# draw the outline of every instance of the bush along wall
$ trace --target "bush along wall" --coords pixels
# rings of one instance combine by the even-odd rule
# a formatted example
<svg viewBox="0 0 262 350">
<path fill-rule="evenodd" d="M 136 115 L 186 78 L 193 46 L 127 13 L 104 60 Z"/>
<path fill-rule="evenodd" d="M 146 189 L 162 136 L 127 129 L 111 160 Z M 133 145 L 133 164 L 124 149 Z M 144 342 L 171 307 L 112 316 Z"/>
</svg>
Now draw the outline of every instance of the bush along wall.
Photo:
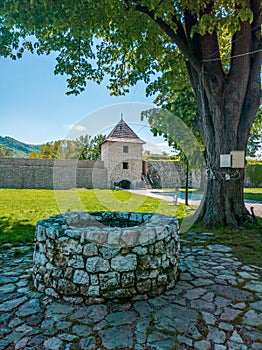
<svg viewBox="0 0 262 350">
<path fill-rule="evenodd" d="M 246 168 L 246 176 L 245 185 L 249 187 L 262 187 L 262 164 L 248 164 Z"/>
</svg>

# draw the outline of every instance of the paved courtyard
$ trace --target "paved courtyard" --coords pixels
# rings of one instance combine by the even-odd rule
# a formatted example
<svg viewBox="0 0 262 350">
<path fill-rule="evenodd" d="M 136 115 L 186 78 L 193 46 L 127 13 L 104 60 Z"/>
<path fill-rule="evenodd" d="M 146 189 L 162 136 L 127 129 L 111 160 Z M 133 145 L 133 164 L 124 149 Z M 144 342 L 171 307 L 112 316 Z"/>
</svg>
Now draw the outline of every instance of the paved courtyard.
<svg viewBox="0 0 262 350">
<path fill-rule="evenodd" d="M 181 242 L 182 250 L 180 264 L 181 274 L 175 288 L 158 297 L 120 304 L 113 302 L 88 306 L 82 305 L 72 305 L 52 300 L 33 290 L 30 279 L 32 267 L 32 251 L 18 258 L 13 247 L 7 245 L 0 252 L 1 275 L 0 282 L 0 349 L 22 349 L 26 350 L 41 349 L 59 350 L 94 349 L 152 349 L 163 350 L 167 349 L 236 350 L 262 349 L 262 296 L 261 267 L 243 265 L 231 252 L 231 248 L 220 245 L 212 245 L 204 247 L 203 243 L 209 234 L 201 234 L 189 233 L 187 241 Z M 192 239 L 197 245 L 190 247 L 185 244 Z"/>
<path fill-rule="evenodd" d="M 174 195 L 171 193 L 157 189 L 141 189 L 139 190 L 128 190 L 131 192 L 142 195 L 156 198 L 167 201 L 172 202 L 174 201 Z M 253 207 L 255 216 L 260 217 L 262 217 L 262 202 L 260 202 L 249 200 L 245 200 L 245 205 L 246 207 L 249 211 L 251 214 L 251 207 Z M 202 195 L 193 195 L 193 199 L 189 197 L 188 204 L 194 206 L 199 206 L 201 201 L 199 198 Z M 185 199 L 179 198 L 178 198 L 177 202 L 181 203 L 185 203 Z"/>
</svg>

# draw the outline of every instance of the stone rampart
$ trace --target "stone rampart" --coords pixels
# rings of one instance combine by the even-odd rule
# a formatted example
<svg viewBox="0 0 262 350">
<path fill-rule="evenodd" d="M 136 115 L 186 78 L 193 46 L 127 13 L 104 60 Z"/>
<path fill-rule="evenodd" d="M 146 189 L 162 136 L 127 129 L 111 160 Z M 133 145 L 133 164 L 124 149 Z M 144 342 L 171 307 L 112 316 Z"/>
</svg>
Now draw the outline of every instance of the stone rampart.
<svg viewBox="0 0 262 350">
<path fill-rule="evenodd" d="M 94 187 L 105 188 L 107 184 L 107 172 L 102 161 L 67 160 L 41 159 L 11 158 L 0 158 L 0 188 L 25 188 L 48 189 L 57 189 L 84 188 L 92 188 Z"/>
<path fill-rule="evenodd" d="M 93 188 L 106 188 L 110 186 L 108 182 L 108 171 L 103 161 L 77 160 L 34 159 L 28 158 L 0 158 L 0 188 L 25 188 L 48 189 Z M 185 186 L 185 168 L 180 162 L 166 161 L 147 161 L 147 172 L 150 180 L 155 188 L 172 188 Z M 201 177 L 200 170 L 194 170 L 189 173 L 189 186 L 196 188 L 201 187 Z M 251 168 L 256 167 L 248 164 L 246 174 L 245 186 L 250 187 L 256 187 L 261 186 L 261 182 L 256 184 L 247 171 Z M 138 170 L 142 172 L 142 160 L 141 163 L 141 169 Z M 125 179 L 130 180 L 127 176 Z M 140 173 L 137 178 L 142 175 Z"/>
<path fill-rule="evenodd" d="M 171 188 L 185 186 L 186 178 L 186 171 L 184 166 L 180 162 L 168 161 L 148 161 L 147 166 L 149 179 L 151 180 L 154 187 L 163 188 Z M 189 172 L 189 187 L 199 188 L 201 183 L 201 174 L 200 170 L 194 170 Z"/>
</svg>

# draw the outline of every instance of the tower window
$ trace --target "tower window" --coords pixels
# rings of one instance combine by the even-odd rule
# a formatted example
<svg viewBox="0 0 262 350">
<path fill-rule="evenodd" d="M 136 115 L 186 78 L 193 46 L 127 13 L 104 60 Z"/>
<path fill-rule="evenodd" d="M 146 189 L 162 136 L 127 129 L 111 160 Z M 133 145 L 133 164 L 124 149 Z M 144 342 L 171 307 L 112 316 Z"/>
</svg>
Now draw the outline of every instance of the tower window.
<svg viewBox="0 0 262 350">
<path fill-rule="evenodd" d="M 123 162 L 123 169 L 129 169 L 129 165 L 128 162 Z"/>
<path fill-rule="evenodd" d="M 123 153 L 128 153 L 128 146 L 123 146 Z"/>
</svg>

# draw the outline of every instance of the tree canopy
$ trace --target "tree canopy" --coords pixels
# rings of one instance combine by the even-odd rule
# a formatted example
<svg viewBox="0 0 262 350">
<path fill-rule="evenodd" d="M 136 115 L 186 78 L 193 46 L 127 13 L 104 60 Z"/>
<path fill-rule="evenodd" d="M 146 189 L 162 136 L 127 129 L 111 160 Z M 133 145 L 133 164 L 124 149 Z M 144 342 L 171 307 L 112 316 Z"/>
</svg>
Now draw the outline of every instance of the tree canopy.
<svg viewBox="0 0 262 350">
<path fill-rule="evenodd" d="M 75 140 L 60 140 L 46 143 L 40 146 L 40 152 L 34 151 L 30 154 L 29 153 L 29 158 L 42 158 L 65 159 L 69 159 L 92 160 L 99 160 L 101 153 L 100 144 L 104 141 L 105 137 L 104 135 L 99 135 L 92 138 L 90 135 L 82 135 Z"/>
<path fill-rule="evenodd" d="M 0 145 L 0 157 L 13 157 L 13 150 L 3 145 Z"/>
<path fill-rule="evenodd" d="M 247 155 L 252 158 L 257 158 L 255 157 L 261 158 L 262 156 L 262 106 L 260 106 L 260 107 L 251 130 L 249 140 L 247 147 Z"/>
<path fill-rule="evenodd" d="M 260 104 L 261 86 L 261 0 L 85 0 L 77 1 L 73 0 L 3 0 L 0 4 L 0 55 L 14 58 L 21 58 L 25 49 L 40 54 L 48 54 L 52 51 L 57 51 L 57 64 L 54 73 L 67 74 L 68 94 L 77 94 L 84 90 L 89 79 L 100 83 L 106 75 L 110 76 L 108 87 L 113 95 L 125 94 L 131 86 L 142 80 L 147 84 L 147 94 L 158 93 L 157 100 L 160 104 L 167 100 L 167 96 L 175 96 L 187 93 L 188 79 L 191 85 L 191 92 L 196 102 L 196 111 L 193 122 L 189 121 L 203 138 L 206 151 L 206 159 L 207 167 L 212 176 L 207 179 L 207 190 L 200 216 L 207 225 L 239 225 L 245 220 L 247 213 L 244 205 L 243 188 L 244 170 L 238 168 L 236 177 L 234 169 L 220 169 L 219 154 L 228 154 L 233 150 L 246 150 L 250 131 Z M 192 119 L 190 114 L 186 118 Z"/>
<path fill-rule="evenodd" d="M 68 75 L 69 93 L 77 94 L 85 88 L 88 79 L 94 80 L 100 83 L 106 73 L 111 76 L 108 86 L 113 94 L 121 94 L 126 92 L 129 86 L 142 79 L 148 84 L 148 93 L 155 91 L 173 91 L 184 86 L 185 67 L 189 62 L 200 76 L 203 61 L 217 62 L 217 69 L 221 69 L 226 73 L 230 72 L 233 56 L 238 55 L 255 55 L 261 48 L 259 41 L 259 20 L 260 2 L 256 0 L 232 0 L 228 1 L 192 0 L 164 0 L 102 0 L 60 1 L 42 0 L 38 1 L 26 0 L 3 0 L 0 5 L 1 22 L 0 27 L 0 55 L 21 58 L 25 50 L 42 54 L 48 54 L 52 51 L 58 52 L 56 73 Z M 252 47 L 246 43 L 251 35 L 256 41 Z M 203 50 L 203 45 L 206 45 L 205 56 Z"/>
</svg>

